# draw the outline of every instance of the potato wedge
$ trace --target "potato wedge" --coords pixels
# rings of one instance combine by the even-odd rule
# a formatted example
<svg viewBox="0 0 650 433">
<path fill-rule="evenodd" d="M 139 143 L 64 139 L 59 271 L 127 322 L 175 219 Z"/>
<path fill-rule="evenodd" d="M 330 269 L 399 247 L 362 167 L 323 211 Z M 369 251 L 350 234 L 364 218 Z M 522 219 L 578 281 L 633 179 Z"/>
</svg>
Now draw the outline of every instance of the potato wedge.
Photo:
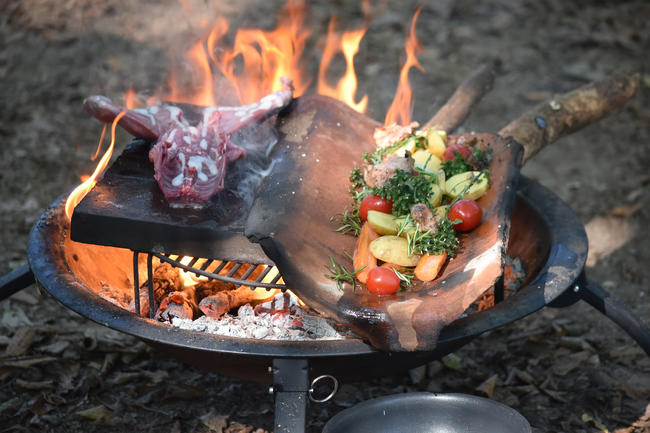
<svg viewBox="0 0 650 433">
<path fill-rule="evenodd" d="M 367 221 L 372 228 L 380 235 L 395 235 L 397 232 L 399 227 L 398 223 L 393 215 L 373 210 L 368 211 Z"/>
<path fill-rule="evenodd" d="M 471 171 L 457 174 L 446 180 L 446 193 L 454 199 L 462 194 L 462 198 L 476 200 L 485 194 L 489 187 L 489 183 L 487 175 L 479 171 Z M 474 178 L 474 177 L 479 176 L 481 177 L 470 186 Z"/>
<path fill-rule="evenodd" d="M 441 159 L 446 147 L 446 131 L 438 130 L 432 127 L 427 130 L 427 150 L 432 154 Z"/>
<path fill-rule="evenodd" d="M 442 201 L 442 198 L 443 194 L 441 188 L 436 184 L 432 184 L 431 187 L 432 193 L 428 200 L 430 204 L 434 207 L 435 207 L 439 206 Z"/>
<path fill-rule="evenodd" d="M 399 157 L 405 157 L 407 152 L 407 151 L 412 155 L 415 153 L 416 149 L 417 141 L 414 139 L 409 139 L 405 144 L 394 151 L 393 153 Z"/>
<path fill-rule="evenodd" d="M 420 257 L 419 255 L 408 255 L 408 243 L 405 238 L 397 236 L 388 235 L 386 236 L 381 236 L 370 243 L 370 251 L 376 259 L 392 263 L 401 266 L 405 266 L 409 267 L 416 266 Z"/>
<path fill-rule="evenodd" d="M 414 166 L 421 169 L 429 171 L 433 173 L 437 172 L 441 164 L 441 160 L 436 156 L 432 154 L 427 150 L 418 150 L 413 153 Z"/>
<path fill-rule="evenodd" d="M 437 173 L 437 182 L 443 195 L 444 194 L 446 193 L 446 177 L 445 173 L 443 169 L 439 169 Z"/>
</svg>

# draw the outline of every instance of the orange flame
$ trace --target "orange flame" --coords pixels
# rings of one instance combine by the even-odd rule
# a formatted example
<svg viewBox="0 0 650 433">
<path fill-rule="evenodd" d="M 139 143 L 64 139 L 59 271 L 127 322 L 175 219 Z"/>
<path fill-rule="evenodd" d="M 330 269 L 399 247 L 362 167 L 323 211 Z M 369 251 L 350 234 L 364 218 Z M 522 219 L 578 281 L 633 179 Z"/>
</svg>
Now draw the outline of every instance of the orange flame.
<svg viewBox="0 0 650 433">
<path fill-rule="evenodd" d="M 93 161 L 99 156 L 99 151 L 100 153 L 102 143 L 107 129 L 107 124 L 104 124 L 98 144 L 95 153 L 91 156 L 90 160 Z M 82 176 L 82 181 L 83 181 L 87 180 L 85 178 L 84 180 Z"/>
<path fill-rule="evenodd" d="M 124 104 L 125 108 L 130 109 L 141 107 L 143 105 L 141 100 L 138 97 L 136 92 L 133 88 L 129 88 L 129 89 L 123 96 Z"/>
<path fill-rule="evenodd" d="M 300 60 L 307 40 L 311 33 L 303 26 L 305 6 L 302 0 L 289 0 L 278 15 L 278 25 L 273 31 L 267 31 L 256 29 L 238 29 L 232 48 L 220 46 L 219 42 L 229 29 L 225 20 L 218 20 L 208 39 L 208 50 L 213 61 L 225 77 L 233 84 L 241 103 L 247 104 L 256 101 L 267 93 L 282 90 L 281 77 L 290 77 L 293 81 L 294 95 L 299 96 L 304 93 L 311 83 L 311 79 L 306 76 Z"/>
<path fill-rule="evenodd" d="M 424 69 L 418 61 L 416 55 L 420 52 L 422 48 L 416 36 L 415 29 L 416 22 L 421 9 L 418 9 L 414 15 L 411 23 L 409 36 L 406 41 L 405 48 L 407 56 L 406 60 L 400 72 L 400 77 L 398 87 L 393 101 L 385 117 L 385 124 L 397 123 L 403 125 L 409 124 L 411 120 L 412 104 L 412 93 L 408 78 L 409 71 L 411 67 L 415 67 L 424 72 Z"/>
<path fill-rule="evenodd" d="M 319 69 L 318 78 L 318 93 L 324 95 L 333 97 L 342 101 L 355 110 L 361 113 L 365 112 L 367 107 L 368 99 L 367 95 L 364 95 L 360 102 L 355 102 L 355 95 L 357 88 L 357 79 L 354 67 L 354 57 L 358 51 L 360 43 L 366 31 L 365 27 L 358 30 L 345 32 L 341 35 L 337 34 L 335 28 L 335 19 L 331 19 L 329 25 L 327 39 Z M 327 82 L 326 74 L 334 57 L 339 51 L 342 51 L 346 62 L 346 73 L 339 81 L 335 87 L 331 87 Z"/>
<path fill-rule="evenodd" d="M 126 113 L 126 111 L 122 111 L 117 115 L 112 124 L 111 135 L 111 141 L 108 148 L 98 163 L 92 175 L 86 180 L 71 192 L 67 199 L 65 206 L 65 212 L 69 222 L 70 220 L 74 209 L 77 205 L 94 186 L 97 178 L 103 171 L 109 163 L 114 148 L 116 127 L 118 122 Z"/>
</svg>

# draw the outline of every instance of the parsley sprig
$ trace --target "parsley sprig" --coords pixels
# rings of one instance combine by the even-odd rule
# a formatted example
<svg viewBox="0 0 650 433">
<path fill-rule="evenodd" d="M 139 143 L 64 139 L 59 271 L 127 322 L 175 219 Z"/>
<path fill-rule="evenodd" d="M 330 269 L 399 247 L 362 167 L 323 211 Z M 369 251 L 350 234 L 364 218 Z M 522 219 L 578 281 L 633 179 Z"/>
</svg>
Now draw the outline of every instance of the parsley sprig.
<svg viewBox="0 0 650 433">
<path fill-rule="evenodd" d="M 428 199 L 432 193 L 431 185 L 435 181 L 429 178 L 398 169 L 385 185 L 373 188 L 372 193 L 386 199 L 391 200 L 393 204 L 392 213 L 397 216 L 409 214 L 413 205 L 420 203 L 428 203 Z"/>
</svg>

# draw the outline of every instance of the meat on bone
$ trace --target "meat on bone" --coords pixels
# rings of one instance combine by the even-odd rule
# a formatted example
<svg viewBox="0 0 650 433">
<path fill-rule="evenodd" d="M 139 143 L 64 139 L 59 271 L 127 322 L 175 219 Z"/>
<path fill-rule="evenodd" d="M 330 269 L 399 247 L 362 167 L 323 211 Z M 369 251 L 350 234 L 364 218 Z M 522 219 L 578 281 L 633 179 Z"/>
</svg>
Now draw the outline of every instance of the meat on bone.
<svg viewBox="0 0 650 433">
<path fill-rule="evenodd" d="M 119 125 L 135 136 L 155 142 L 149 153 L 149 158 L 154 165 L 155 177 L 169 204 L 180 206 L 201 206 L 216 193 L 223 189 L 226 164 L 241 157 L 245 157 L 245 150 L 230 141 L 231 134 L 249 125 L 262 121 L 276 113 L 289 104 L 293 93 L 290 79 L 282 78 L 283 90 L 269 94 L 256 103 L 248 105 L 231 107 L 219 106 L 200 107 L 192 106 L 193 111 L 198 111 L 201 119 L 194 126 L 187 120 L 182 109 L 178 106 L 166 104 L 156 105 L 141 109 L 129 109 L 119 121 Z M 84 108 L 87 113 L 106 123 L 111 122 L 125 109 L 115 104 L 109 99 L 103 96 L 91 96 L 84 101 Z"/>
</svg>

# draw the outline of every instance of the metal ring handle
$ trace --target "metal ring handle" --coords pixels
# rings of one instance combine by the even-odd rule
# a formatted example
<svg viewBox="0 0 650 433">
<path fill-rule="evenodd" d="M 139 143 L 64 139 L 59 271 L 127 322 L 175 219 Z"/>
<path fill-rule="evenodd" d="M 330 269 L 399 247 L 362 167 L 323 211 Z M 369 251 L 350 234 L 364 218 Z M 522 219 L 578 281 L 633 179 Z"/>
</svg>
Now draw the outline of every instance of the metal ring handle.
<svg viewBox="0 0 650 433">
<path fill-rule="evenodd" d="M 330 375 L 322 375 L 317 377 L 311 382 L 311 386 L 308 393 L 309 398 L 312 402 L 319 403 L 327 402 L 329 400 L 337 393 L 339 385 L 338 380 L 334 376 Z M 317 383 L 326 379 L 330 379 L 333 384 L 333 388 L 331 392 L 325 397 L 321 399 L 317 399 L 313 397 L 314 388 Z"/>
</svg>

